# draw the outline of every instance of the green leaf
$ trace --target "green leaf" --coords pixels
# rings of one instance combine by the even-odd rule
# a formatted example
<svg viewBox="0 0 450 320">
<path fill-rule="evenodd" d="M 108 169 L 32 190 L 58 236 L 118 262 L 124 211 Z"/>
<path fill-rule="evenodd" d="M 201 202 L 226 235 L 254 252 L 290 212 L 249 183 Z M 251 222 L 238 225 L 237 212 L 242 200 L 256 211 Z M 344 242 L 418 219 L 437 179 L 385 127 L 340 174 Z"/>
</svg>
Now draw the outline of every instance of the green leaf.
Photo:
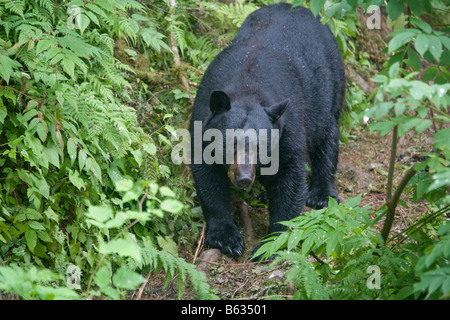
<svg viewBox="0 0 450 320">
<path fill-rule="evenodd" d="M 439 70 L 437 66 L 435 65 L 427 68 L 427 69 L 423 74 L 422 80 L 425 82 L 428 82 L 434 79 L 437 74 Z"/>
<path fill-rule="evenodd" d="M 421 60 L 419 56 L 413 49 L 409 48 L 407 52 L 408 56 L 408 59 L 404 61 L 407 65 L 411 67 L 414 71 L 419 71 L 421 67 Z"/>
<path fill-rule="evenodd" d="M 43 196 L 48 199 L 49 197 L 50 190 L 49 186 L 47 182 L 43 177 L 35 178 L 32 175 L 33 181 L 34 179 L 34 184 L 37 188 L 37 191 Z"/>
<path fill-rule="evenodd" d="M 45 230 L 45 227 L 40 223 L 36 221 L 30 221 L 29 223 L 28 221 L 28 226 L 31 228 L 35 230 Z"/>
<path fill-rule="evenodd" d="M 427 35 L 423 34 L 422 34 L 418 36 L 417 36 L 414 43 L 415 47 L 419 54 L 423 57 L 425 53 L 428 49 L 429 45 Z"/>
<path fill-rule="evenodd" d="M 402 13 L 404 8 L 403 0 L 389 0 L 389 1 L 387 4 L 386 10 L 390 19 L 392 20 L 396 20 Z"/>
<path fill-rule="evenodd" d="M 27 229 L 25 232 L 25 237 L 28 249 L 32 252 L 34 252 L 34 248 L 36 247 L 37 241 L 37 234 L 34 230 L 30 229 Z"/>
<path fill-rule="evenodd" d="M 442 285 L 441 290 L 442 293 L 445 297 L 449 298 L 448 297 L 450 293 L 450 278 L 448 275 Z"/>
<path fill-rule="evenodd" d="M 80 171 L 85 167 L 87 159 L 87 155 L 85 151 L 82 149 L 80 149 L 78 154 L 79 164 L 79 169 Z"/>
<path fill-rule="evenodd" d="M 120 267 L 117 271 L 112 278 L 113 284 L 117 287 L 128 290 L 134 290 L 139 286 L 146 281 L 145 278 L 140 275 L 139 274 L 124 267 Z"/>
<path fill-rule="evenodd" d="M 112 287 L 105 287 L 107 288 L 102 288 L 101 291 L 108 296 L 115 300 L 119 300 L 120 299 L 120 295 L 119 291 Z"/>
<path fill-rule="evenodd" d="M 37 45 L 36 46 L 36 55 L 40 55 L 38 54 L 48 49 L 51 47 L 56 47 L 57 45 L 57 41 L 54 37 L 52 38 L 42 39 L 38 41 Z"/>
<path fill-rule="evenodd" d="M 331 256 L 333 251 L 335 251 L 336 248 L 339 243 L 339 236 L 340 232 L 339 231 L 335 231 L 330 234 L 329 235 L 329 239 L 327 239 L 326 244 L 326 252 L 327 256 Z"/>
<path fill-rule="evenodd" d="M 61 62 L 63 69 L 71 78 L 75 80 L 75 75 L 74 71 L 75 65 L 74 61 L 68 58 L 63 58 Z"/>
<path fill-rule="evenodd" d="M 161 204 L 161 209 L 168 212 L 173 213 L 179 213 L 184 207 L 183 203 L 175 199 L 165 199 Z"/>
<path fill-rule="evenodd" d="M 147 142 L 148 143 L 143 143 L 142 146 L 144 150 L 145 151 L 149 154 L 151 155 L 155 155 L 157 150 L 155 145 L 153 143 Z"/>
<path fill-rule="evenodd" d="M 449 50 L 450 50 L 450 39 L 449 37 L 440 35 L 441 36 L 438 36 L 439 39 L 444 46 Z"/>
<path fill-rule="evenodd" d="M 86 170 L 92 173 L 100 182 L 100 183 L 102 182 L 101 171 L 101 170 L 97 162 L 94 158 L 89 157 L 86 161 Z"/>
<path fill-rule="evenodd" d="M 423 121 L 423 119 L 417 118 L 409 118 L 398 126 L 398 133 L 399 137 L 401 137 L 407 132 L 418 125 Z"/>
<path fill-rule="evenodd" d="M 431 96 L 434 92 L 434 90 L 431 86 L 421 81 L 414 80 L 410 82 L 411 87 L 409 91 L 412 97 L 417 100 Z"/>
<path fill-rule="evenodd" d="M 293 8 L 299 6 L 305 2 L 305 0 L 294 0 L 292 6 Z"/>
<path fill-rule="evenodd" d="M 417 37 L 415 41 L 415 47 L 417 51 L 421 54 L 421 56 L 425 58 L 425 54 L 429 49 L 429 51 L 437 61 L 440 57 L 442 53 L 442 45 L 441 41 L 437 36 L 433 35 L 422 34 L 418 36 Z"/>
<path fill-rule="evenodd" d="M 433 31 L 432 27 L 427 23 L 426 22 L 415 18 L 412 18 L 410 19 L 412 23 L 421 29 L 425 32 L 429 34 Z M 415 1 L 413 0 L 412 2 L 420 3 L 422 1 Z"/>
<path fill-rule="evenodd" d="M 44 142 L 46 141 L 48 133 L 48 129 L 47 122 L 42 119 L 38 118 L 38 122 L 36 127 L 36 131 L 41 141 Z"/>
<path fill-rule="evenodd" d="M 79 172 L 77 171 L 69 171 L 69 179 L 72 184 L 80 190 L 85 189 L 86 189 L 86 185 L 83 179 L 79 176 Z"/>
<path fill-rule="evenodd" d="M 90 2 L 89 1 L 86 5 L 86 7 L 90 9 L 90 10 L 98 15 L 99 15 L 104 18 L 108 17 L 107 16 L 105 12 L 100 8 L 96 5 Z"/>
<path fill-rule="evenodd" d="M 432 125 L 432 121 L 428 119 L 422 119 L 421 123 L 419 123 L 416 127 L 416 132 L 419 133 L 423 132 L 425 130 L 430 126 Z"/>
<path fill-rule="evenodd" d="M 388 48 L 388 52 L 391 53 L 397 50 L 402 46 L 407 43 L 411 41 L 417 34 L 416 32 L 406 29 L 399 33 L 394 36 L 389 42 Z"/>
<path fill-rule="evenodd" d="M 429 187 L 428 188 L 427 192 L 430 192 L 441 187 L 450 185 L 450 168 L 446 168 L 442 170 L 442 172 L 435 174 L 432 177 L 433 181 Z"/>
<path fill-rule="evenodd" d="M 22 66 L 18 61 L 13 60 L 7 56 L 2 54 L 0 54 L 0 77 L 4 79 L 5 80 L 7 84 L 9 84 L 9 80 L 11 75 L 14 73 L 14 69 L 18 68 Z"/>
<path fill-rule="evenodd" d="M 302 247 L 302 253 L 304 256 L 308 256 L 312 249 L 314 245 L 314 237 L 309 237 L 303 242 Z"/>
<path fill-rule="evenodd" d="M 303 238 L 302 236 L 303 234 L 303 230 L 299 229 L 297 229 L 293 231 L 289 237 L 287 244 L 287 250 L 290 251 L 291 251 L 296 248 L 299 242 L 304 239 Z"/>
<path fill-rule="evenodd" d="M 377 131 L 380 136 L 383 136 L 389 133 L 393 128 L 396 124 L 395 122 L 387 121 L 383 121 L 381 122 L 377 122 L 370 125 L 370 132 L 372 133 Z"/>
<path fill-rule="evenodd" d="M 422 0 L 406 0 L 409 7 L 414 14 L 419 17 L 421 16 L 422 8 Z M 414 20 L 416 20 L 415 18 Z"/>
<path fill-rule="evenodd" d="M 311 10 L 314 16 L 316 16 L 319 14 L 323 7 L 326 1 L 327 0 L 311 0 L 310 7 Z"/>
<path fill-rule="evenodd" d="M 398 102 L 396 103 L 395 104 L 394 110 L 395 112 L 395 116 L 398 117 L 402 115 L 405 111 L 406 107 L 404 103 L 402 102 Z"/>
<path fill-rule="evenodd" d="M 59 158 L 59 154 L 56 145 L 55 146 L 52 142 L 48 147 L 45 147 L 43 153 L 47 160 L 56 167 L 58 168 L 60 167 Z"/>
<path fill-rule="evenodd" d="M 1 100 L 0 103 L 0 123 L 3 124 L 5 119 L 7 115 L 7 110 L 5 106 L 1 103 Z M 1 130 L 0 128 L 0 132 L 1 134 Z"/>
<path fill-rule="evenodd" d="M 130 191 L 133 188 L 134 182 L 128 179 L 121 179 L 123 180 L 119 180 L 115 181 L 115 187 L 117 191 L 122 192 Z"/>
<path fill-rule="evenodd" d="M 434 35 L 428 35 L 428 49 L 435 59 L 439 61 L 440 57 L 442 53 L 442 44 L 438 37 L 437 37 Z"/>
<path fill-rule="evenodd" d="M 434 137 L 434 147 L 443 150 L 450 150 L 450 128 L 444 128 L 446 129 L 442 129 L 437 132 Z"/>
<path fill-rule="evenodd" d="M 142 151 L 140 149 L 136 149 L 130 152 L 132 153 L 135 160 L 139 167 L 140 166 L 141 166 L 143 159 Z"/>
<path fill-rule="evenodd" d="M 79 28 L 82 35 L 88 26 L 89 26 L 90 20 L 87 16 L 83 14 L 79 14 L 77 18 L 77 22 L 76 27 L 78 30 Z"/>
<path fill-rule="evenodd" d="M 71 165 L 73 165 L 76 159 L 77 155 L 76 144 L 74 138 L 69 138 L 67 144 L 67 152 L 68 152 L 71 163 Z"/>
<path fill-rule="evenodd" d="M 104 288 L 105 288 L 111 285 L 111 277 L 112 275 L 110 270 L 106 267 L 101 267 L 95 274 L 93 278 L 94 283 L 98 285 L 101 289 Z"/>
<path fill-rule="evenodd" d="M 176 256 L 178 255 L 178 249 L 176 244 L 172 237 L 169 236 L 165 237 L 159 236 L 157 237 L 158 245 L 166 252 L 168 252 Z"/>
<path fill-rule="evenodd" d="M 175 198 L 176 196 L 176 194 L 169 188 L 165 186 L 161 186 L 161 189 L 160 187 L 159 191 L 161 195 L 161 196 L 166 197 L 170 197 Z"/>
<path fill-rule="evenodd" d="M 362 194 L 359 194 L 358 196 L 348 199 L 346 199 L 343 205 L 349 209 L 351 210 L 356 207 L 361 203 L 361 200 Z"/>
<path fill-rule="evenodd" d="M 106 244 L 101 244 L 99 250 L 100 253 L 105 254 L 109 254 L 114 253 L 124 257 L 130 257 L 139 262 L 141 262 L 141 250 L 139 246 L 135 243 L 129 240 L 121 239 L 115 239 Z"/>
<path fill-rule="evenodd" d="M 387 101 L 389 102 L 383 102 L 376 105 L 376 112 L 375 114 L 377 119 L 379 119 L 383 117 L 389 113 L 393 106 L 393 102 L 391 101 Z"/>
<path fill-rule="evenodd" d="M 113 212 L 110 206 L 90 206 L 88 210 L 85 214 L 88 217 L 98 222 L 104 222 L 112 218 L 113 216 Z"/>
</svg>

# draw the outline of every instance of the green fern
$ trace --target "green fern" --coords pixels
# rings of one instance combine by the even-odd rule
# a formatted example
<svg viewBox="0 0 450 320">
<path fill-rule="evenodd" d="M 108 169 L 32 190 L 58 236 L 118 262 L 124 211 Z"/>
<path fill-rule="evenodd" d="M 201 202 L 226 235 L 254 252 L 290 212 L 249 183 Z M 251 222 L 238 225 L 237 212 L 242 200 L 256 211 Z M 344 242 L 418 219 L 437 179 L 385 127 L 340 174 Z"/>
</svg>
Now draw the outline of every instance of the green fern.
<svg viewBox="0 0 450 320">
<path fill-rule="evenodd" d="M 6 265 L 14 263 L 46 265 L 53 270 L 73 262 L 88 276 L 101 257 L 91 249 L 93 243 L 99 245 L 115 231 L 97 227 L 85 221 L 87 207 L 102 204 L 117 204 L 117 193 L 113 192 L 116 182 L 126 177 L 136 179 L 140 177 L 140 167 L 147 152 L 142 145 L 153 145 L 137 124 L 136 110 L 128 105 L 132 100 L 132 88 L 128 76 L 133 73 L 132 68 L 114 58 L 114 34 L 133 42 L 143 41 L 139 22 L 129 18 L 130 11 L 143 10 L 142 5 L 135 1 L 118 0 L 113 2 L 102 0 L 93 2 L 73 1 L 69 4 L 77 5 L 86 20 L 80 25 L 69 25 L 68 4 L 43 0 L 26 0 L 22 1 L 0 1 L 0 84 L 0 143 L 2 147 L 0 163 L 2 177 L 0 199 L 0 242 L 8 244 L 0 258 L 0 264 Z M 127 271 L 125 258 L 118 254 L 114 258 L 106 258 L 105 264 L 123 271 L 113 276 L 135 275 Z M 180 260 L 170 260 L 183 266 L 167 271 L 179 274 L 181 279 L 200 279 L 190 266 L 181 264 Z M 199 292 L 206 295 L 204 288 L 198 287 Z M 159 201 L 160 195 L 155 195 L 153 201 Z M 160 256 L 160 264 L 167 257 Z M 156 153 L 149 148 L 152 157 Z M 14 273 L 15 281 L 19 273 Z"/>
<path fill-rule="evenodd" d="M 235 26 L 239 28 L 245 20 L 248 15 L 254 11 L 258 9 L 258 7 L 251 3 L 245 3 L 245 0 L 237 0 L 235 3 L 233 2 L 226 4 L 217 4 L 218 6 L 216 13 L 220 16 L 224 16 L 220 19 L 225 20 L 232 21 Z"/>
<path fill-rule="evenodd" d="M 5 5 L 5 9 L 11 12 L 12 13 L 19 15 L 23 17 L 24 12 L 25 8 L 25 1 L 23 0 L 12 1 L 6 0 L 2 0 L 0 3 L 0 4 L 4 3 Z"/>
<path fill-rule="evenodd" d="M 279 253 L 279 256 L 274 260 L 273 264 L 283 261 L 293 262 L 286 274 L 286 283 L 293 282 L 297 289 L 292 299 L 299 300 L 326 300 L 330 299 L 329 295 L 323 282 L 320 276 L 309 262 L 305 256 L 300 253 L 283 251 Z"/>
<path fill-rule="evenodd" d="M 181 299 L 185 288 L 187 279 L 198 294 L 198 299 L 205 300 L 217 299 L 218 297 L 211 293 L 211 289 L 203 272 L 198 271 L 194 265 L 188 263 L 183 259 L 175 256 L 170 253 L 164 251 L 160 251 L 148 245 L 142 249 L 143 264 L 139 267 L 148 266 L 157 273 L 160 269 L 164 269 L 165 273 L 165 289 L 176 276 L 176 282 L 178 299 Z"/>
</svg>

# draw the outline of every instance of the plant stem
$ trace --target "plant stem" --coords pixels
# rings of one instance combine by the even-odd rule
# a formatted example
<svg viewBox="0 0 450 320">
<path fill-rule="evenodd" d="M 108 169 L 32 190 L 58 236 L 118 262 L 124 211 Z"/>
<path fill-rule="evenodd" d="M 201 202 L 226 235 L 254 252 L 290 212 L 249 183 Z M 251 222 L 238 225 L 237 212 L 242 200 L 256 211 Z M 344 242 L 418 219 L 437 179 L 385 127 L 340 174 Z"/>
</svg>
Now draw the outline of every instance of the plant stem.
<svg viewBox="0 0 450 320">
<path fill-rule="evenodd" d="M 394 220 L 396 208 L 401 195 L 404 189 L 409 181 L 416 173 L 414 166 L 407 170 L 397 188 L 389 201 L 386 202 L 388 208 L 386 218 L 381 234 L 385 242 L 386 242 L 392 226 Z M 391 184 L 392 187 L 392 181 Z"/>
<path fill-rule="evenodd" d="M 397 188 L 393 194 L 393 185 L 395 164 L 397 156 L 398 130 L 398 124 L 393 129 L 389 167 L 386 189 L 386 202 L 387 208 L 386 219 L 381 232 L 382 237 L 386 243 L 395 217 L 395 212 L 398 202 L 403 191 L 409 181 L 416 173 L 414 166 L 413 166 L 407 170 Z"/>
<path fill-rule="evenodd" d="M 178 68 L 181 66 L 181 62 L 174 32 L 171 29 L 170 34 L 170 43 L 171 49 L 173 53 L 173 59 L 175 67 Z M 179 76 L 182 83 L 186 92 L 188 93 L 191 104 L 192 105 L 194 101 L 194 99 L 191 93 L 190 92 L 189 84 L 184 73 L 180 70 L 179 72 Z M 170 18 L 171 19 L 170 24 L 171 22 L 172 24 L 175 19 L 175 14 L 176 0 L 169 0 L 169 6 L 171 11 Z"/>
<path fill-rule="evenodd" d="M 391 150 L 389 166 L 387 182 L 386 191 L 386 203 L 390 203 L 392 198 L 392 191 L 394 175 L 395 164 L 397 151 L 398 133 L 398 125 L 396 125 L 393 129 L 392 141 L 391 146 Z"/>
</svg>

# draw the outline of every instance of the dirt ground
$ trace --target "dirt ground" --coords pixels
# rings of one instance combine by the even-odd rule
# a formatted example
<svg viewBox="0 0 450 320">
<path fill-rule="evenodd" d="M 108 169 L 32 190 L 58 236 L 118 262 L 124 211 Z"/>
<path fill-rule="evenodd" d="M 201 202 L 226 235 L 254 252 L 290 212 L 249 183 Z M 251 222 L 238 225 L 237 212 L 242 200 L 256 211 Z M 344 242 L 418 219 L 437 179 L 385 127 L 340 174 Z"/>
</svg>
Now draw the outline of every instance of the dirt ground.
<svg viewBox="0 0 450 320">
<path fill-rule="evenodd" d="M 179 252 L 187 261 L 196 264 L 198 269 L 204 271 L 211 287 L 222 300 L 241 299 L 262 299 L 273 296 L 290 297 L 296 290 L 285 283 L 283 266 L 258 265 L 247 261 L 251 251 L 258 241 L 263 237 L 268 224 L 268 209 L 246 206 L 251 222 L 251 227 L 245 227 L 239 216 L 241 206 L 235 205 L 235 220 L 246 238 L 246 251 L 242 257 L 237 260 L 220 254 L 219 250 L 204 248 L 200 245 L 197 252 Z M 360 128 L 351 133 L 356 138 L 347 145 L 341 145 L 338 169 L 335 182 L 341 201 L 362 194 L 362 201 L 361 206 L 372 206 L 373 212 L 385 203 L 385 188 L 390 152 L 391 136 L 380 137 L 370 134 L 368 129 Z M 396 178 L 394 182 L 398 183 L 403 173 L 402 165 L 409 166 L 420 160 L 419 153 L 431 151 L 432 145 L 431 132 L 420 137 L 408 135 L 401 139 L 398 148 L 396 168 Z M 407 208 L 398 205 L 395 221 L 390 233 L 395 234 L 406 228 L 426 211 L 425 203 L 412 203 L 412 194 L 404 194 L 401 198 L 409 204 Z M 141 292 L 135 292 L 131 298 L 159 300 L 176 299 L 176 289 L 174 284 L 163 290 L 164 274 L 157 275 L 150 275 L 148 283 Z M 183 299 L 195 298 L 195 294 L 187 290 Z M 383 218 L 377 223 L 380 230 L 384 222 Z M 247 235 L 249 229 L 253 234 L 250 239 Z M 309 207 L 305 207 L 305 211 L 309 211 Z"/>
</svg>

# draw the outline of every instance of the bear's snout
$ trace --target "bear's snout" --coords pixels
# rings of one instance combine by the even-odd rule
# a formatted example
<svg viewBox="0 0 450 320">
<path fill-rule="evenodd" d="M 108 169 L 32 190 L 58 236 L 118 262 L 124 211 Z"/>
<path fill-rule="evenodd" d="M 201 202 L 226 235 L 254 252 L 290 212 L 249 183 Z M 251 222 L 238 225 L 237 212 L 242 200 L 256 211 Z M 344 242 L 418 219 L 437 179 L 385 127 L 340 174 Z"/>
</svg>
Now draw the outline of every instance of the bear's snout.
<svg viewBox="0 0 450 320">
<path fill-rule="evenodd" d="M 246 163 L 244 164 L 237 164 L 235 163 L 230 166 L 228 171 L 228 175 L 232 184 L 237 187 L 243 189 L 247 189 L 252 186 L 255 179 L 255 165 Z"/>
</svg>

